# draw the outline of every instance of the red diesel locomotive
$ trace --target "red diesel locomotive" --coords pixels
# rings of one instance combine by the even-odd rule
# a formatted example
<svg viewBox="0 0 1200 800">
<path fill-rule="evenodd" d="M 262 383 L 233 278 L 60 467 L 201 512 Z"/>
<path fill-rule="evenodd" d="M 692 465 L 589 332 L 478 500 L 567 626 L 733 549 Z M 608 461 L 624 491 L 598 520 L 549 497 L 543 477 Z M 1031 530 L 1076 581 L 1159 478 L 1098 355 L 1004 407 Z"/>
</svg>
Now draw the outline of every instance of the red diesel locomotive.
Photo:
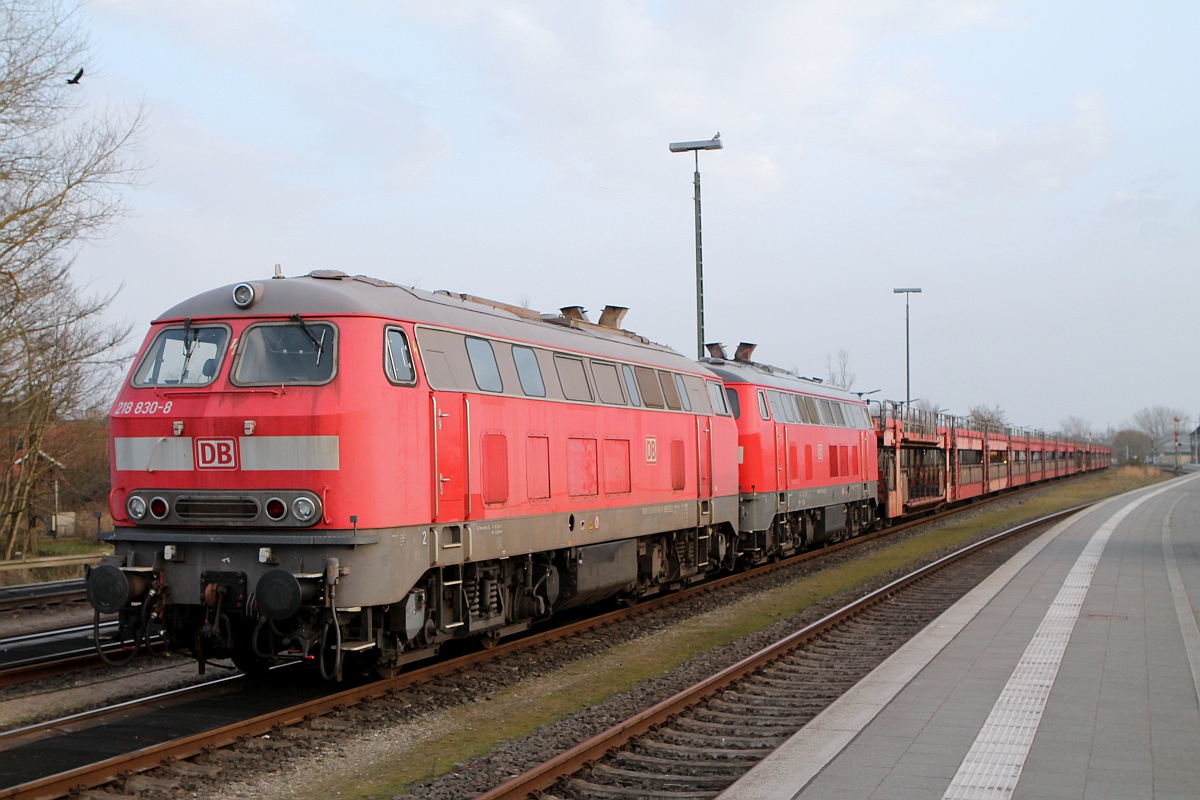
<svg viewBox="0 0 1200 800">
<path fill-rule="evenodd" d="M 347 653 L 386 668 L 427 654 L 448 639 L 472 636 L 498 638 L 559 610 L 618 595 L 636 598 L 680 585 L 735 563 L 738 502 L 735 426 L 720 381 L 694 361 L 619 328 L 624 309 L 611 308 L 593 325 L 575 308 L 553 317 L 461 295 L 424 292 L 338 272 L 315 272 L 306 277 L 241 284 L 204 293 L 167 311 L 153 326 L 111 413 L 114 531 L 103 536 L 117 551 L 89 573 L 86 587 L 97 611 L 119 612 L 130 640 L 161 624 L 174 646 L 190 648 L 199 660 L 227 656 L 248 671 L 288 658 L 312 658 L 327 677 L 337 677 Z"/>
<path fill-rule="evenodd" d="M 561 610 L 615 597 L 630 601 L 868 528 L 877 522 L 1013 485 L 1106 465 L 1102 449 L 1025 436 L 978 429 L 948 416 L 927 421 L 885 404 L 873 420 L 861 398 L 750 360 L 751 344 L 729 359 L 718 349 L 700 364 L 619 327 L 625 310 L 609 306 L 594 325 L 577 306 L 551 316 L 466 295 L 422 291 L 333 270 L 214 289 L 173 307 L 155 321 L 111 412 L 113 531 L 101 535 L 115 550 L 87 573 L 86 588 L 97 613 L 118 613 L 129 657 L 150 632 L 162 630 L 173 647 L 191 650 L 199 662 L 227 657 L 249 672 L 294 659 L 315 662 L 326 679 L 340 678 L 345 660 L 386 671 L 433 653 L 448 640 L 474 637 L 490 643 Z M 983 453 L 978 482 L 972 470 L 974 452 Z"/>
</svg>

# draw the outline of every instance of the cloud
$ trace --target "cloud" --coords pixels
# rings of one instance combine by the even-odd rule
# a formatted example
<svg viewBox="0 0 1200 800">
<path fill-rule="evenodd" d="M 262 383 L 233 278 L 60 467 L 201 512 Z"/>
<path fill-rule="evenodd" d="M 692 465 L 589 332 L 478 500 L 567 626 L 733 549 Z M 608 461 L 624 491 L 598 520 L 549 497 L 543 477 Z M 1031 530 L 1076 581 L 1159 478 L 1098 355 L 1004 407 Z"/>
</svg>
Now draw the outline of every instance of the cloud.
<svg viewBox="0 0 1200 800">
<path fill-rule="evenodd" d="M 1103 96 L 1094 91 L 1081 92 L 1071 99 L 1069 112 L 1064 108 L 1064 119 L 1036 126 L 1011 125 L 1008 129 L 972 124 L 968 110 L 935 90 L 913 87 L 877 86 L 850 121 L 850 142 L 879 160 L 923 169 L 913 197 L 926 202 L 938 204 L 994 195 L 1051 192 L 1066 187 L 1107 155 L 1112 140 Z"/>
<path fill-rule="evenodd" d="M 1170 201 L 1164 196 L 1157 193 L 1141 193 L 1135 194 L 1119 191 L 1114 193 L 1108 208 L 1109 213 L 1129 220 L 1141 222 L 1150 219 L 1164 219 L 1170 215 Z"/>
</svg>

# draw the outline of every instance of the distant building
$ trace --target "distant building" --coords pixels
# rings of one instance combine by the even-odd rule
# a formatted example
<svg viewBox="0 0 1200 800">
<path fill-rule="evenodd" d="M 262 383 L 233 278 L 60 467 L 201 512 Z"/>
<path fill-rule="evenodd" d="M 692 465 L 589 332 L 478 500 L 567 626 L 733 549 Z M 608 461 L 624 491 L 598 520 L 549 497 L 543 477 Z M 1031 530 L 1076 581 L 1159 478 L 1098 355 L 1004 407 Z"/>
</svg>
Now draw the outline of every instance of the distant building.
<svg viewBox="0 0 1200 800">
<path fill-rule="evenodd" d="M 1173 433 L 1159 439 L 1155 441 L 1150 457 L 1150 463 L 1159 466 L 1169 468 L 1177 465 L 1181 466 L 1199 460 L 1197 451 L 1197 447 L 1200 442 L 1200 426 L 1185 437 L 1181 432 L 1178 442 Z"/>
</svg>

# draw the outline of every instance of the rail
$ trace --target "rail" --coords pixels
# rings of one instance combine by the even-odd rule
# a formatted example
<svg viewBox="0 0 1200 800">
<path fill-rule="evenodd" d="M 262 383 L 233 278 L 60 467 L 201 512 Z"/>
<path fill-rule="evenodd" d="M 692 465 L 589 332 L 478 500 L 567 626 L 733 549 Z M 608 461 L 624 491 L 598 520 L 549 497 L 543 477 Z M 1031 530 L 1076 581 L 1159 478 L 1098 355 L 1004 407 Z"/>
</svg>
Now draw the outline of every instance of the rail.
<svg viewBox="0 0 1200 800">
<path fill-rule="evenodd" d="M 972 554 L 1036 527 L 1065 518 L 1092 504 L 1087 504 L 1039 518 L 969 545 L 912 572 L 852 602 L 812 624 L 707 678 L 534 768 L 479 796 L 475 800 L 519 800 L 538 796 L 562 780 L 596 764 L 603 757 L 640 736 L 650 732 L 685 711 L 790 653 L 807 642 L 871 607 L 886 601 L 897 592 Z"/>
<path fill-rule="evenodd" d="M 35 558 L 0 561 L 0 572 L 34 569 L 63 566 L 82 565 L 95 562 L 104 556 L 106 552 L 97 552 L 92 554 Z"/>
</svg>

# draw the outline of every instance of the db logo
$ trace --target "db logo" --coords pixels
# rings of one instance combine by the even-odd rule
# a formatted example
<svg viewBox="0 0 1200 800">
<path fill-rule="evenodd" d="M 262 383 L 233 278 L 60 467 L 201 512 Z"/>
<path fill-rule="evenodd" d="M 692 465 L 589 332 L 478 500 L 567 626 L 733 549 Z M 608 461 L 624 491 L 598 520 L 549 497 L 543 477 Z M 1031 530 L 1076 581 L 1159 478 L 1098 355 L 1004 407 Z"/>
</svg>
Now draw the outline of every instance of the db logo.
<svg viewBox="0 0 1200 800">
<path fill-rule="evenodd" d="M 234 439 L 196 439 L 196 461 L 200 469 L 237 469 L 237 451 Z"/>
</svg>

